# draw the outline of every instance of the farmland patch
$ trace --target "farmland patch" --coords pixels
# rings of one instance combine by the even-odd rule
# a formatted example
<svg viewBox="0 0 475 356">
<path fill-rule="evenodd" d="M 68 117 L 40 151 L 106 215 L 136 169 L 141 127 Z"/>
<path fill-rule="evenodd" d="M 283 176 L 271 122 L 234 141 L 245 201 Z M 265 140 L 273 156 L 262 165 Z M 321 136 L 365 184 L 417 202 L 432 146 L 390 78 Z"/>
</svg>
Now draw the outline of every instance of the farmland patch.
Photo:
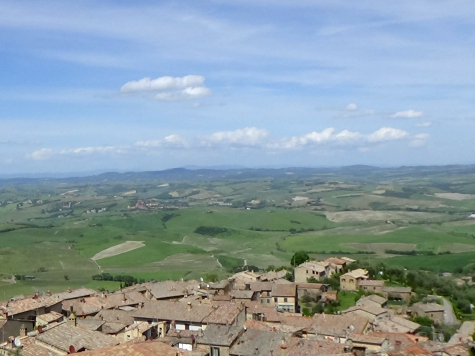
<svg viewBox="0 0 475 356">
<path fill-rule="evenodd" d="M 110 257 L 122 254 L 145 246 L 145 244 L 141 241 L 127 241 L 123 243 L 106 249 L 98 253 L 91 258 L 94 261 L 109 257 Z"/>
<path fill-rule="evenodd" d="M 361 251 L 366 251 L 373 252 L 379 255 L 384 255 L 386 250 L 405 251 L 412 251 L 417 250 L 417 244 L 401 243 L 349 243 L 344 245 L 356 250 Z"/>
<path fill-rule="evenodd" d="M 434 221 L 446 216 L 444 214 L 419 212 L 387 211 L 381 211 L 364 210 L 360 211 L 350 211 L 330 212 L 326 212 L 326 216 L 328 220 L 339 223 L 344 222 L 359 221 L 364 222 L 378 220 L 399 220 L 422 221 L 430 220 Z"/>
<path fill-rule="evenodd" d="M 462 200 L 475 199 L 475 195 L 473 194 L 452 193 L 434 193 L 435 196 L 441 198 L 453 200 L 462 201 Z"/>
</svg>

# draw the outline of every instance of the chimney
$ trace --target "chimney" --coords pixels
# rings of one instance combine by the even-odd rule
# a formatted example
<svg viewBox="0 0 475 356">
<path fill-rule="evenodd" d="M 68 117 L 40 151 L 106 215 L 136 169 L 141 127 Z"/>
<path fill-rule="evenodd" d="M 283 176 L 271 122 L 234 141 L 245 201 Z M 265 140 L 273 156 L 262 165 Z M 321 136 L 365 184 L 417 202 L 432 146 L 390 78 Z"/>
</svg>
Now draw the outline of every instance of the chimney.
<svg viewBox="0 0 475 356">
<path fill-rule="evenodd" d="M 189 310 L 189 312 L 192 308 L 192 304 L 193 303 L 189 302 L 187 304 L 187 310 Z"/>
<path fill-rule="evenodd" d="M 68 318 L 68 324 L 75 327 L 76 325 L 77 327 L 77 321 L 76 316 L 74 312 L 71 312 Z"/>
<path fill-rule="evenodd" d="M 400 340 L 396 340 L 395 345 L 395 351 L 398 352 L 401 350 L 401 346 L 402 342 Z"/>
<path fill-rule="evenodd" d="M 280 346 L 281 352 L 281 356 L 287 356 L 287 346 L 285 344 L 285 340 L 286 339 L 282 338 L 282 342 Z"/>
<path fill-rule="evenodd" d="M 23 323 L 20 328 L 19 334 L 20 332 L 20 337 L 24 337 L 27 336 L 27 329 L 25 325 Z"/>
</svg>

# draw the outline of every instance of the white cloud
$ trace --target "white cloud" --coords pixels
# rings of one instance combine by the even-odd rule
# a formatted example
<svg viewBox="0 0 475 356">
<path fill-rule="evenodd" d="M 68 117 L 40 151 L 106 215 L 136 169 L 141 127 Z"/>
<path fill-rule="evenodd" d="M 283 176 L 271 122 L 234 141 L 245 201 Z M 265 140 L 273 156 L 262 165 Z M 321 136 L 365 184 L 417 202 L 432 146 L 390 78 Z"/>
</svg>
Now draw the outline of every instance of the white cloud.
<svg viewBox="0 0 475 356">
<path fill-rule="evenodd" d="M 229 131 L 217 132 L 205 137 L 201 139 L 201 144 L 205 146 L 210 146 L 214 144 L 225 144 L 243 146 L 256 146 L 263 145 L 268 136 L 268 131 L 263 129 L 259 129 L 255 127 L 247 127 L 242 129 L 238 129 L 234 131 Z"/>
<path fill-rule="evenodd" d="M 350 145 L 365 145 L 369 143 L 378 143 L 397 140 L 406 139 L 411 137 L 409 133 L 405 131 L 396 128 L 384 127 L 370 134 L 366 135 L 356 132 L 345 130 L 335 134 L 335 128 L 327 128 L 320 132 L 315 131 L 301 136 L 296 136 L 278 141 L 278 142 L 269 144 L 269 147 L 285 149 L 296 149 L 325 144 Z"/>
<path fill-rule="evenodd" d="M 397 140 L 407 138 L 409 135 L 409 133 L 405 131 L 399 129 L 388 127 L 384 127 L 380 129 L 369 135 L 367 138 L 369 142 L 377 142 Z"/>
<path fill-rule="evenodd" d="M 419 118 L 423 116 L 423 112 L 422 111 L 408 110 L 407 111 L 403 111 L 395 113 L 392 117 L 397 118 Z"/>
<path fill-rule="evenodd" d="M 432 123 L 430 122 L 421 122 L 423 123 L 419 123 L 415 126 L 420 127 L 428 127 L 432 125 Z"/>
<path fill-rule="evenodd" d="M 203 86 L 205 79 L 203 76 L 195 75 L 189 75 L 182 77 L 175 77 L 167 76 L 156 78 L 157 79 L 144 78 L 137 81 L 131 81 L 123 85 L 120 91 L 124 93 L 151 92 L 158 92 L 154 97 L 155 100 L 162 101 L 176 101 L 189 100 L 203 97 L 209 95 L 212 91 L 208 88 Z"/>
<path fill-rule="evenodd" d="M 49 158 L 53 154 L 53 150 L 49 148 L 42 148 L 40 149 L 35 151 L 28 155 L 26 157 L 34 160 L 45 160 Z"/>
<path fill-rule="evenodd" d="M 158 140 L 150 140 L 146 141 L 139 141 L 135 143 L 135 145 L 140 147 L 147 148 L 159 147 L 162 145 L 162 141 Z"/>
<path fill-rule="evenodd" d="M 205 79 L 203 76 L 195 75 L 189 75 L 182 77 L 177 77 L 165 76 L 154 79 L 146 78 L 141 79 L 137 81 L 132 81 L 128 82 L 121 87 L 121 92 L 125 93 L 147 91 L 159 91 L 177 89 L 188 88 L 193 87 L 200 86 L 204 83 Z"/>
<path fill-rule="evenodd" d="M 174 101 L 189 100 L 203 97 L 208 95 L 212 92 L 209 88 L 203 87 L 188 87 L 181 91 L 172 91 L 160 93 L 155 96 L 155 100 L 164 101 Z"/>
<path fill-rule="evenodd" d="M 139 141 L 135 143 L 135 146 L 139 147 L 143 149 L 149 149 L 161 147 L 164 148 L 183 147 L 187 147 L 191 144 L 184 138 L 176 134 L 171 135 L 167 136 L 162 140 L 157 140 Z"/>
<path fill-rule="evenodd" d="M 430 135 L 428 134 L 419 134 L 414 136 L 412 141 L 411 141 L 410 145 L 414 147 L 419 147 L 425 144 L 428 139 L 429 139 Z"/>
<path fill-rule="evenodd" d="M 118 154 L 127 152 L 127 147 L 107 146 L 89 146 L 87 147 L 80 147 L 67 149 L 63 149 L 57 152 L 61 155 L 88 155 L 96 153 L 102 154 L 111 153 L 118 153 Z"/>
<path fill-rule="evenodd" d="M 357 104 L 353 103 L 350 103 L 346 108 L 347 111 L 356 111 L 358 108 Z"/>
</svg>

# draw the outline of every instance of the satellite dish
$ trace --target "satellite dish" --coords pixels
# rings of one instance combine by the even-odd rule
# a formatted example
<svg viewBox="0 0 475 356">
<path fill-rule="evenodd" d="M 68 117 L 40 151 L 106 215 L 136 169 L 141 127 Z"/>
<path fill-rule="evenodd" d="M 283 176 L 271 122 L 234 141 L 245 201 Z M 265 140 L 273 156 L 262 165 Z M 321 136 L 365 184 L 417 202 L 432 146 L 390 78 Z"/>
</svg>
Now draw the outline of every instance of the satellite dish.
<svg viewBox="0 0 475 356">
<path fill-rule="evenodd" d="M 17 347 L 21 347 L 21 345 L 22 345 L 19 337 L 16 337 L 14 340 L 14 345 Z"/>
<path fill-rule="evenodd" d="M 71 354 L 76 353 L 75 347 L 72 345 L 70 345 L 69 348 L 69 354 Z"/>
</svg>

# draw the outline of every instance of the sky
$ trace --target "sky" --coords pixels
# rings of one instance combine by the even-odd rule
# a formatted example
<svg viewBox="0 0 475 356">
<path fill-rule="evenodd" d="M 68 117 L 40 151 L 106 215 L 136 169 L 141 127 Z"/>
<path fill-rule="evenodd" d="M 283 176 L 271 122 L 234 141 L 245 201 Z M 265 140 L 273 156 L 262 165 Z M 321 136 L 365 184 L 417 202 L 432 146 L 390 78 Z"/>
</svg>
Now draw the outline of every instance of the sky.
<svg viewBox="0 0 475 356">
<path fill-rule="evenodd" d="M 229 165 L 252 167 L 326 167 L 364 164 L 385 167 L 424 165 L 473 164 L 475 121 L 475 6 L 472 0 L 366 1 L 317 0 L 83 1 L 0 1 L 0 175 L 49 172 L 126 171 L 159 170 L 190 165 L 206 166 Z"/>
</svg>

